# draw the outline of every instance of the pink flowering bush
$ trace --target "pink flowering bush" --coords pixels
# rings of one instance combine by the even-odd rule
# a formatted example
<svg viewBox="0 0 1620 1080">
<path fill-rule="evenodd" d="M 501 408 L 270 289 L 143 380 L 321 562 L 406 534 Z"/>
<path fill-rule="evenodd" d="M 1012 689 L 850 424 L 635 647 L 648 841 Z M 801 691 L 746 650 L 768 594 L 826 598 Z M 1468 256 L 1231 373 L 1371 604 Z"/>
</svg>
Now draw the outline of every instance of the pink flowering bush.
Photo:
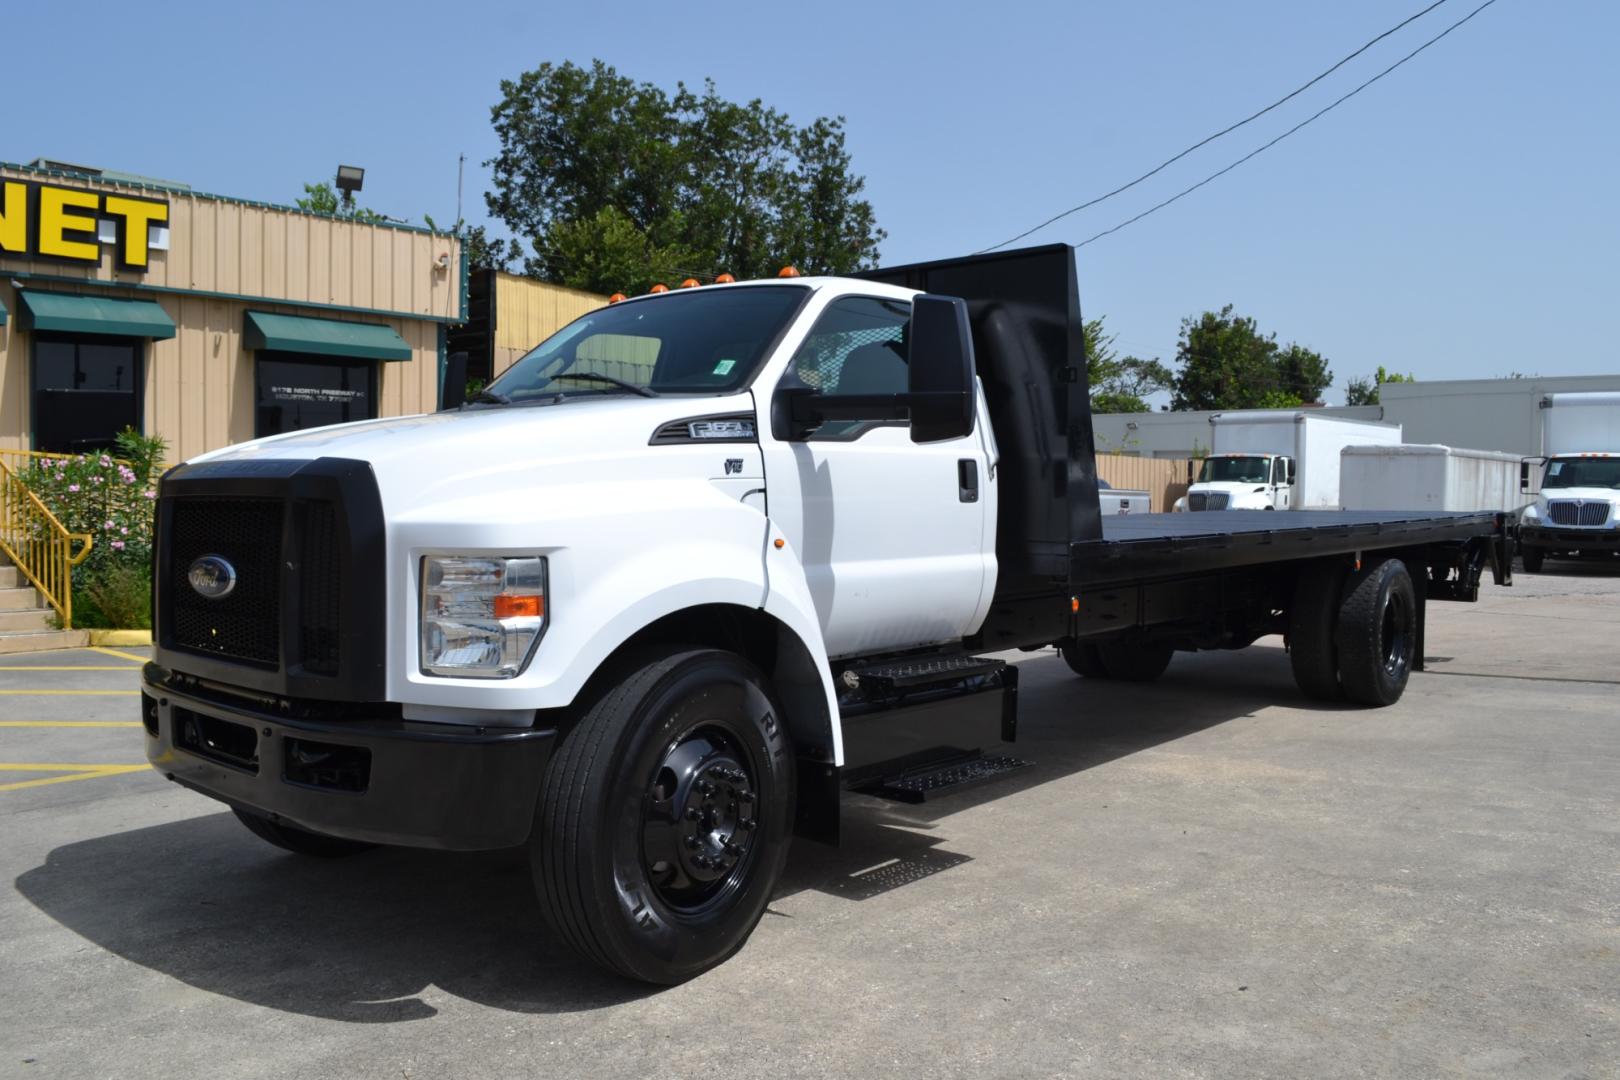
<svg viewBox="0 0 1620 1080">
<path fill-rule="evenodd" d="M 88 558 L 73 570 L 75 627 L 150 628 L 150 606 L 153 526 L 158 472 L 167 446 L 164 440 L 126 428 L 117 438 L 117 457 L 107 454 L 51 456 L 33 459 L 24 481 L 70 532 L 91 534 L 95 540 Z"/>
</svg>

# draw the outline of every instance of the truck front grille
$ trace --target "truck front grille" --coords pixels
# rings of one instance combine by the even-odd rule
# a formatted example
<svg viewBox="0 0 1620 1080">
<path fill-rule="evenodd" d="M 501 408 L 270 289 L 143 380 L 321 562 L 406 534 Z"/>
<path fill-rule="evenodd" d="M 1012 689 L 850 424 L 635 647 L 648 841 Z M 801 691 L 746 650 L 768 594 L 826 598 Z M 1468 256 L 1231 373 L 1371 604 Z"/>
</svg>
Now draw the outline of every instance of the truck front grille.
<svg viewBox="0 0 1620 1080">
<path fill-rule="evenodd" d="M 283 529 L 281 500 L 252 498 L 176 499 L 168 539 L 168 580 L 173 643 L 178 647 L 269 667 L 280 662 L 280 549 Z M 236 571 L 235 585 L 226 596 L 216 599 L 206 598 L 190 586 L 189 572 L 194 561 L 206 555 L 222 557 Z"/>
<path fill-rule="evenodd" d="M 300 622 L 299 633 L 301 660 L 307 671 L 328 676 L 338 672 L 341 616 L 341 580 L 340 543 L 335 507 L 326 502 L 303 502 L 295 505 L 302 518 L 300 546 Z"/>
<path fill-rule="evenodd" d="M 1229 493 L 1190 493 L 1188 497 L 1188 507 L 1190 511 L 1223 510 L 1227 509 L 1229 501 Z"/>
<path fill-rule="evenodd" d="M 1552 500 L 1549 503 L 1549 517 L 1554 524 L 1568 526 L 1603 526 L 1608 522 L 1611 506 L 1606 501 Z"/>
</svg>

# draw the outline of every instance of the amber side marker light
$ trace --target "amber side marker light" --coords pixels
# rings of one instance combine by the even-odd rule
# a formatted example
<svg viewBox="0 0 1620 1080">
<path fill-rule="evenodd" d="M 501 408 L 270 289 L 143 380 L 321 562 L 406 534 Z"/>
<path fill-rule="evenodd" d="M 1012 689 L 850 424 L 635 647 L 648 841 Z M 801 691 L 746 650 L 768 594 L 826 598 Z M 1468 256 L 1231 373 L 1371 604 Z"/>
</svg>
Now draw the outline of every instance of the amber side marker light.
<svg viewBox="0 0 1620 1080">
<path fill-rule="evenodd" d="M 493 609 L 495 618 L 499 619 L 521 617 L 530 617 L 537 618 L 543 615 L 543 598 L 538 595 L 497 595 L 494 599 Z"/>
<path fill-rule="evenodd" d="M 775 548 L 780 549 L 785 546 L 785 540 L 781 538 L 776 538 L 773 543 Z"/>
</svg>

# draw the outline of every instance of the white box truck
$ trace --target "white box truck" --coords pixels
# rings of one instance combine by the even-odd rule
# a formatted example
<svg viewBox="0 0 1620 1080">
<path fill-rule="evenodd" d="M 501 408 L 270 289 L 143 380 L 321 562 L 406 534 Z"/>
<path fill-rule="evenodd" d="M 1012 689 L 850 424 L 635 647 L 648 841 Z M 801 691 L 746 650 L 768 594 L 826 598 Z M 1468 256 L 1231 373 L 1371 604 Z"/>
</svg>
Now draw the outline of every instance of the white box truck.
<svg viewBox="0 0 1620 1080">
<path fill-rule="evenodd" d="M 1526 460 L 1521 475 L 1521 490 L 1529 493 L 1532 466 L 1542 466 L 1540 489 L 1519 519 L 1519 545 L 1526 571 L 1540 572 L 1547 557 L 1598 555 L 1611 557 L 1620 552 L 1620 392 L 1555 393 L 1543 398 L 1542 456 Z"/>
<path fill-rule="evenodd" d="M 690 288 L 603 306 L 558 331 L 459 409 L 276 435 L 195 458 L 164 475 L 157 507 L 154 656 L 144 669 L 140 716 L 150 764 L 173 782 L 226 803 L 260 839 L 305 856 L 344 856 L 381 843 L 454 850 L 527 848 L 541 912 L 557 937 L 604 967 L 650 983 L 680 983 L 740 950 L 773 896 L 793 835 L 835 842 L 845 789 L 919 802 L 1027 765 L 994 749 L 1017 738 L 1017 667 L 986 653 L 1056 645 L 1079 676 L 1129 681 L 1156 679 L 1177 650 L 1232 649 L 1283 632 L 1301 691 L 1323 700 L 1390 705 L 1423 663 L 1427 603 L 1475 600 L 1484 568 L 1509 580 L 1509 520 L 1501 515 L 1400 512 L 1193 515 L 1100 513 L 1074 251 L 1057 245 L 837 277 L 810 277 Z M 629 346 L 654 362 L 603 370 L 603 353 Z"/>
<path fill-rule="evenodd" d="M 1358 445 L 1345 447 L 1341 453 L 1340 489 L 1342 506 L 1347 510 L 1421 509 L 1451 511 L 1499 511 L 1517 514 L 1529 499 L 1520 492 L 1520 457 L 1508 453 L 1450 447 L 1438 444 L 1401 444 L 1392 446 Z"/>
<path fill-rule="evenodd" d="M 1195 482 L 1173 508 L 1177 510 L 1240 510 L 1336 509 L 1340 507 L 1340 453 L 1348 445 L 1398 445 L 1401 440 L 1401 425 L 1341 419 L 1302 410 L 1284 411 L 1268 410 L 1217 414 L 1210 418 L 1212 452 L 1201 464 Z"/>
</svg>

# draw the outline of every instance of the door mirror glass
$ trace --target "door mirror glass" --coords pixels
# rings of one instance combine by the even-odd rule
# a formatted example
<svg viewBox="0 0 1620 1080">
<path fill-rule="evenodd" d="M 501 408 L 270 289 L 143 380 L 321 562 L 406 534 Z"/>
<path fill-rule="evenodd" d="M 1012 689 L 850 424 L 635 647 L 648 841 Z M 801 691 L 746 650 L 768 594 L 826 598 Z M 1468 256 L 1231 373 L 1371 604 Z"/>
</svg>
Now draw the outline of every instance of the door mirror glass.
<svg viewBox="0 0 1620 1080">
<path fill-rule="evenodd" d="M 1295 460 L 1291 458 L 1285 459 L 1286 465 L 1286 483 L 1292 485 L 1296 479 L 1296 467 Z"/>
<path fill-rule="evenodd" d="M 914 298 L 909 329 L 908 398 L 912 442 L 930 442 L 970 435 L 974 425 L 974 355 L 966 303 L 958 298 L 924 294 Z"/>
</svg>

